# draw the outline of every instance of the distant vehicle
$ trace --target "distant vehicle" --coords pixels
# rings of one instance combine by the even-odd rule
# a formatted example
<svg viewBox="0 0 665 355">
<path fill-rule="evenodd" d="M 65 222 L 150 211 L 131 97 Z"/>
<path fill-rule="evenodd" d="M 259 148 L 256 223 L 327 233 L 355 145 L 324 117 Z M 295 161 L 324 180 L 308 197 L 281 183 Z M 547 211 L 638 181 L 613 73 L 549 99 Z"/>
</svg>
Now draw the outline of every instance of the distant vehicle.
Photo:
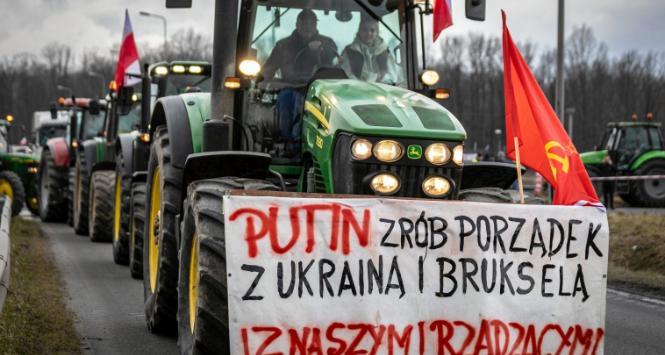
<svg viewBox="0 0 665 355">
<path fill-rule="evenodd" d="M 17 215 L 21 210 L 25 203 L 32 214 L 37 214 L 38 202 L 36 184 L 36 175 L 38 171 L 39 157 L 31 153 L 19 153 L 11 151 L 7 138 L 9 129 L 12 123 L 5 120 L 0 120 L 0 195 L 9 196 L 12 200 L 12 216 Z"/>
<path fill-rule="evenodd" d="M 607 176 L 602 167 L 608 155 L 613 164 L 613 176 L 665 175 L 665 150 L 661 130 L 661 123 L 651 121 L 647 115 L 648 121 L 638 121 L 612 122 L 607 125 L 607 129 L 600 143 L 594 151 L 582 153 L 581 157 L 590 176 Z M 624 180 L 616 182 L 616 192 L 624 201 L 633 206 L 656 207 L 665 207 L 665 180 L 650 179 L 648 180 Z"/>
</svg>

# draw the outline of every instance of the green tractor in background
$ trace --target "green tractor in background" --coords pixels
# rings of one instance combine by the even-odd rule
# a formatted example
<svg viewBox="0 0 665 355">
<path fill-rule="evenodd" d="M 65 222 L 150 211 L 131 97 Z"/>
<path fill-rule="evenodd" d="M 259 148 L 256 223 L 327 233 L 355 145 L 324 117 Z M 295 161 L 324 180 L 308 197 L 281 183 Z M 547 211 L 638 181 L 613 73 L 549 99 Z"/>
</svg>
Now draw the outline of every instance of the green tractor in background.
<svg viewBox="0 0 665 355">
<path fill-rule="evenodd" d="M 210 92 L 210 63 L 197 61 L 174 61 L 145 64 L 141 82 L 133 86 L 121 89 L 120 95 L 126 97 L 136 97 L 140 104 L 134 107 L 139 113 L 140 121 L 123 121 L 123 116 L 113 115 L 109 118 L 120 118 L 120 126 L 115 130 L 119 133 L 114 137 L 109 137 L 107 144 L 113 141 L 113 151 L 106 150 L 106 154 L 113 154 L 115 165 L 114 211 L 113 220 L 113 261 L 119 264 L 129 264 L 131 277 L 138 278 L 143 277 L 142 262 L 142 252 L 143 212 L 133 214 L 134 210 L 143 211 L 145 203 L 145 182 L 147 174 L 148 155 L 150 150 L 148 126 L 152 109 L 157 99 L 165 96 L 176 95 L 188 92 Z M 108 125 L 110 130 L 116 124 L 109 121 Z M 130 123 L 137 124 L 133 127 L 121 127 Z M 134 220 L 133 215 L 139 217 Z"/>
<path fill-rule="evenodd" d="M 9 114 L 4 120 L 0 120 L 0 195 L 4 195 L 10 197 L 12 201 L 11 211 L 13 216 L 18 215 L 25 204 L 31 212 L 36 215 L 38 212 L 38 201 L 36 181 L 36 176 L 38 172 L 39 161 L 39 157 L 29 153 L 13 153 L 8 141 L 8 133 L 14 118 Z"/>
<path fill-rule="evenodd" d="M 438 75 L 426 67 L 425 53 L 420 52 L 425 30 L 419 24 L 427 20 L 429 2 L 406 0 L 241 0 L 216 2 L 212 94 L 192 93 L 162 98 L 155 105 L 149 126 L 151 142 L 147 181 L 144 238 L 144 294 L 147 327 L 154 332 L 172 332 L 177 325 L 181 353 L 203 352 L 228 353 L 228 323 L 222 198 L 230 189 L 305 192 L 410 197 L 448 200 L 484 194 L 487 201 L 506 202 L 503 198 L 493 198 L 515 181 L 515 166 L 508 164 L 477 164 L 468 170 L 463 160 L 463 149 L 466 133 L 460 121 L 432 98 Z M 284 77 L 267 77 L 262 68 L 278 41 L 294 33 L 298 16 L 306 9 L 316 13 L 320 33 L 331 37 L 337 45 L 316 43 L 308 47 L 323 57 L 339 58 L 339 51 L 352 41 L 361 18 L 374 18 L 392 56 L 396 58 L 396 75 L 385 81 L 354 79 L 338 64 L 314 68 L 303 81 L 291 81 Z M 284 133 L 280 118 L 291 108 L 283 104 L 294 91 L 302 92 L 302 102 L 296 101 L 295 109 L 302 126 Z M 477 19 L 484 17 L 484 1 L 467 1 L 467 16 Z M 191 6 L 191 1 L 167 0 L 167 7 Z M 494 178 L 491 183 L 473 177 L 481 172 Z M 474 194 L 465 195 L 463 189 L 475 190 Z M 294 52 L 296 59 L 307 54 Z"/>
<path fill-rule="evenodd" d="M 665 150 L 660 123 L 651 121 L 653 115 L 647 114 L 647 121 L 637 121 L 634 115 L 634 121 L 612 122 L 607 125 L 607 129 L 596 151 L 582 153 L 581 157 L 591 177 L 598 176 L 608 176 L 604 164 L 608 156 L 614 167 L 612 175 L 628 177 L 633 176 L 658 175 L 665 175 Z M 616 193 L 631 206 L 654 207 L 665 207 L 665 179 L 647 179 L 643 180 L 621 180 L 616 182 Z M 600 196 L 600 184 L 595 183 L 596 189 Z"/>
</svg>

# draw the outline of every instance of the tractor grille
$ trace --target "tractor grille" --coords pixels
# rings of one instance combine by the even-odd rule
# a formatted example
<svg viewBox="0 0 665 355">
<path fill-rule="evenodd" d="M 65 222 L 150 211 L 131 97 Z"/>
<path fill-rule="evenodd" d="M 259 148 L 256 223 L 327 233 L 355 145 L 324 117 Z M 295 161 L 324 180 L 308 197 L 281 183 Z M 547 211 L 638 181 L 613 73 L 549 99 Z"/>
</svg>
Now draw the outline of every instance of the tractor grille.
<svg viewBox="0 0 665 355">
<path fill-rule="evenodd" d="M 449 199 L 456 198 L 461 175 L 461 168 L 456 166 L 451 162 L 442 166 L 434 166 L 423 158 L 416 160 L 409 159 L 405 156 L 395 163 L 385 163 L 372 158 L 362 161 L 355 160 L 351 154 L 351 143 L 357 138 L 349 134 L 340 134 L 337 138 L 333 163 L 334 192 L 349 194 L 375 194 L 370 185 L 371 178 L 378 172 L 384 171 L 390 172 L 399 177 L 402 187 L 392 196 L 407 197 L 427 197 L 422 190 L 422 184 L 425 178 L 433 175 L 446 177 L 452 182 L 452 192 L 444 198 Z M 432 140 L 396 139 L 406 147 L 412 144 L 422 145 L 423 150 L 430 144 L 436 142 Z M 380 140 L 380 138 L 362 137 L 373 142 Z"/>
</svg>

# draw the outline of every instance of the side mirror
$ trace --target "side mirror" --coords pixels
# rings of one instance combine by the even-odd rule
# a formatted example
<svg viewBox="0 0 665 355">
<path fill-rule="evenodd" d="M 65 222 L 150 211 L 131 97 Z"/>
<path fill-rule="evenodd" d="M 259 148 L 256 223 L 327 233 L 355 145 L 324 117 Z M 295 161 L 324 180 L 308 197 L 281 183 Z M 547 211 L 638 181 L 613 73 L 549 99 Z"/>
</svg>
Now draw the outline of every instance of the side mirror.
<svg viewBox="0 0 665 355">
<path fill-rule="evenodd" d="M 166 8 L 191 8 L 192 6 L 192 0 L 166 0 Z"/>
<path fill-rule="evenodd" d="M 52 104 L 50 107 L 49 112 L 50 110 L 51 119 L 55 120 L 56 119 L 58 118 L 58 114 L 56 106 Z"/>
<path fill-rule="evenodd" d="M 486 4 L 485 0 L 465 0 L 465 6 L 466 18 L 477 21 L 484 21 L 485 19 L 486 8 Z"/>
</svg>

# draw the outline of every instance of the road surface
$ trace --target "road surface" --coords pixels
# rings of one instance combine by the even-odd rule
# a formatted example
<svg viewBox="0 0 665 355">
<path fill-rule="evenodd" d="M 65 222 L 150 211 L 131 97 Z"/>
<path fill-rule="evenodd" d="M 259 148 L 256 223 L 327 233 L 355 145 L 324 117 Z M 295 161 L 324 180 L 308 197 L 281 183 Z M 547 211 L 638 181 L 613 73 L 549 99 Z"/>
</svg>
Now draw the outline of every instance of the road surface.
<svg viewBox="0 0 665 355">
<path fill-rule="evenodd" d="M 69 297 L 69 306 L 77 315 L 77 329 L 82 338 L 82 346 L 85 353 L 98 354 L 178 354 L 175 338 L 156 336 L 146 330 L 143 306 L 143 289 L 142 282 L 131 278 L 127 267 L 117 265 L 113 262 L 111 245 L 107 243 L 91 243 L 88 238 L 75 235 L 72 228 L 65 224 L 57 224 L 43 223 L 42 229 L 52 242 L 57 264 L 65 281 Z"/>
<path fill-rule="evenodd" d="M 142 284 L 138 281 L 131 279 L 127 268 L 113 264 L 110 244 L 91 243 L 87 237 L 76 236 L 71 227 L 63 224 L 42 224 L 44 232 L 50 237 L 59 268 L 62 272 L 70 297 L 69 304 L 78 316 L 78 329 L 89 351 L 96 354 L 170 354 L 177 353 L 175 338 L 159 337 L 151 334 L 145 329 L 142 302 Z M 638 297 L 620 292 L 610 291 L 607 296 L 606 331 L 605 354 L 665 354 L 665 301 L 645 301 Z"/>
</svg>

